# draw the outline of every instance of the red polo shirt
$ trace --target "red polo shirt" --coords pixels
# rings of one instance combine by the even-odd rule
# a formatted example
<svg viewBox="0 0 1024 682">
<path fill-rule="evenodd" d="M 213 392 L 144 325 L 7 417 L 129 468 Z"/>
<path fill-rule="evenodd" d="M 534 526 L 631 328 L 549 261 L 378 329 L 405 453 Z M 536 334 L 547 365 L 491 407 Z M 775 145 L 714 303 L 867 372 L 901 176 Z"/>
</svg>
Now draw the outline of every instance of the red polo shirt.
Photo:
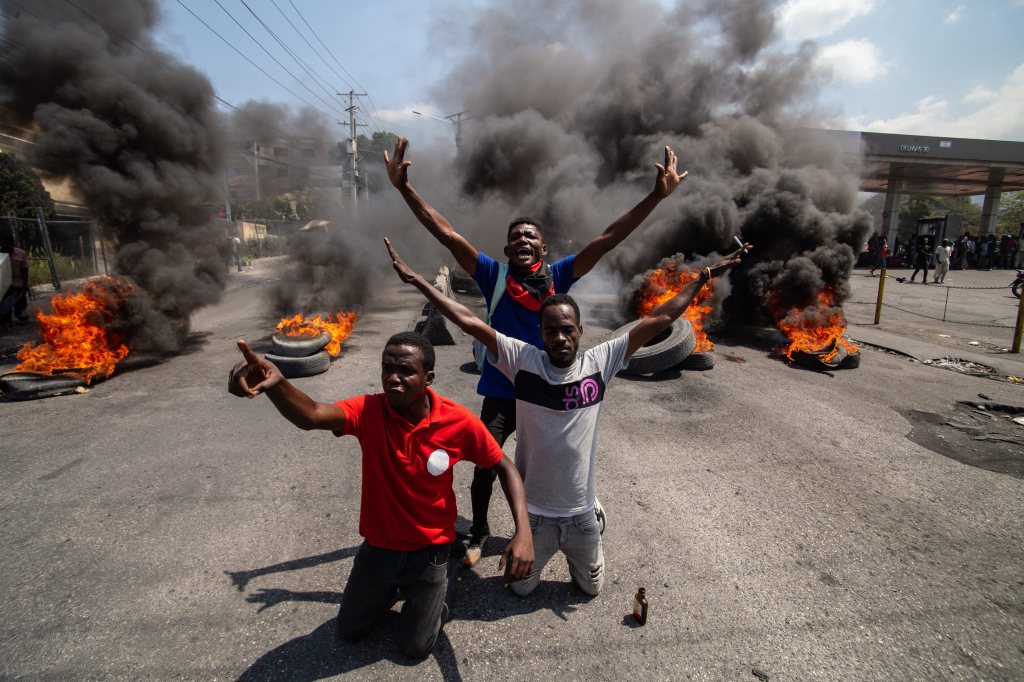
<svg viewBox="0 0 1024 682">
<path fill-rule="evenodd" d="M 395 412 L 383 394 L 364 395 L 336 402 L 344 412 L 346 421 L 345 430 L 334 435 L 353 435 L 358 439 L 362 450 L 362 487 L 359 532 L 374 547 L 404 551 L 455 541 L 456 500 L 452 485 L 453 477 L 452 468 L 457 461 L 467 460 L 487 469 L 497 465 L 504 453 L 476 415 L 460 405 L 427 389 L 431 402 L 430 414 L 418 424 L 412 424 Z"/>
</svg>

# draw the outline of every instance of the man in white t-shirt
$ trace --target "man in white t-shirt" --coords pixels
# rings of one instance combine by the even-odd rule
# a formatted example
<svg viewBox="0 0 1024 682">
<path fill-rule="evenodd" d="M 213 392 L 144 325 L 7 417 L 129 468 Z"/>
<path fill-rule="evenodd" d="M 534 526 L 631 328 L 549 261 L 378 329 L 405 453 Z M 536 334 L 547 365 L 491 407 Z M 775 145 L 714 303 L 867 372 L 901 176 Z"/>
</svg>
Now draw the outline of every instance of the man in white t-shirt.
<svg viewBox="0 0 1024 682">
<path fill-rule="evenodd" d="M 535 590 L 544 566 L 559 550 L 565 554 L 573 580 L 586 594 L 598 595 L 604 583 L 604 561 L 600 529 L 595 513 L 597 428 L 607 386 L 633 353 L 672 324 L 692 302 L 702 286 L 740 262 L 740 256 L 751 247 L 747 244 L 714 266 L 702 270 L 699 276 L 624 334 L 584 352 L 578 351 L 582 330 L 578 305 L 568 294 L 556 294 L 543 301 L 539 312 L 543 350 L 495 331 L 463 305 L 445 295 L 406 266 L 386 239 L 393 265 L 403 282 L 414 284 L 439 311 L 487 347 L 489 361 L 511 381 L 515 391 L 517 430 L 516 466 L 524 482 L 534 546 L 535 565 L 530 575 L 510 588 L 522 597 Z"/>
<path fill-rule="evenodd" d="M 944 283 L 944 279 L 949 270 L 952 248 L 952 242 L 949 240 L 943 240 L 940 245 L 936 248 L 934 253 L 936 261 L 936 265 L 933 277 L 933 283 Z"/>
</svg>

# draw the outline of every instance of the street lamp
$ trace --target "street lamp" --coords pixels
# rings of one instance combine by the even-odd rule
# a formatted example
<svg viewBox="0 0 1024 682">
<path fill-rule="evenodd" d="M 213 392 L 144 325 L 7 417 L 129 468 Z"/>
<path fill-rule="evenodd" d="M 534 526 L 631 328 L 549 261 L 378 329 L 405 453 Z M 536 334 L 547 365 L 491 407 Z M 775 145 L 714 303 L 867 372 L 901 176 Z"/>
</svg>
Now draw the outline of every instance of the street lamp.
<svg viewBox="0 0 1024 682">
<path fill-rule="evenodd" d="M 412 113 L 436 120 L 445 123 L 450 123 L 455 126 L 456 133 L 455 138 L 456 149 L 457 153 L 460 151 L 462 122 L 469 112 L 467 111 L 461 111 L 441 118 L 413 110 Z"/>
</svg>

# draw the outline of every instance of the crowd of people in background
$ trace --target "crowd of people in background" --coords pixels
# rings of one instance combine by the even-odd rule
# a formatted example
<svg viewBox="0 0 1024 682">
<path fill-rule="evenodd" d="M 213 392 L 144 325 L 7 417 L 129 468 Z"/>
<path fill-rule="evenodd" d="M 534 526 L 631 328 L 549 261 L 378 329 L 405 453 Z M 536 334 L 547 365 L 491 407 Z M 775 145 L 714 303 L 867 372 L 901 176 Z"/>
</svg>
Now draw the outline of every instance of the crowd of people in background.
<svg viewBox="0 0 1024 682">
<path fill-rule="evenodd" d="M 999 235 L 993 234 L 978 236 L 966 231 L 955 239 L 935 240 L 928 236 L 917 236 L 905 241 L 896 238 L 891 248 L 884 234 L 873 234 L 866 244 L 867 256 L 864 261 L 870 264 L 872 275 L 877 269 L 886 267 L 886 262 L 902 264 L 906 267 L 922 268 L 925 264 L 939 266 L 946 263 L 948 270 L 976 269 L 980 270 L 1015 269 L 1024 267 L 1024 230 L 1019 238 L 1008 234 Z M 944 271 L 937 281 L 944 279 Z"/>
</svg>

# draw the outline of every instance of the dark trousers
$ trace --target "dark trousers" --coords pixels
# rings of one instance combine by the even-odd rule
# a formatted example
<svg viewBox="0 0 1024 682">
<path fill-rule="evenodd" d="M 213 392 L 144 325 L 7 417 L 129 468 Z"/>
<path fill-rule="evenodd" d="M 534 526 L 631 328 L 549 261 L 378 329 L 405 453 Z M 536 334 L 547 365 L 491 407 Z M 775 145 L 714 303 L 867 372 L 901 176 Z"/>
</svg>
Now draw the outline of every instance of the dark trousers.
<svg viewBox="0 0 1024 682">
<path fill-rule="evenodd" d="M 347 639 L 354 639 L 362 635 L 399 599 L 404 599 L 400 620 L 400 636 L 402 651 L 412 658 L 421 659 L 427 656 L 435 645 L 445 614 L 445 600 L 447 584 L 447 567 L 451 544 L 435 545 L 412 551 L 399 551 L 376 548 L 364 541 L 357 554 L 345 588 L 337 622 L 340 635 Z"/>
<path fill-rule="evenodd" d="M 923 280 L 921 281 L 927 282 L 928 274 L 928 265 L 927 263 L 923 265 L 916 265 L 913 273 L 911 277 L 911 281 L 914 281 L 918 273 L 923 270 Z"/>
<path fill-rule="evenodd" d="M 12 313 L 20 318 L 24 317 L 27 309 L 28 301 L 28 289 L 25 287 L 19 287 L 11 286 L 0 300 L 0 323 L 5 323 L 9 324 L 12 320 Z"/>
<path fill-rule="evenodd" d="M 471 489 L 472 523 L 470 533 L 474 535 L 489 534 L 488 511 L 494 483 L 497 473 L 497 467 L 487 468 L 475 467 Z M 516 429 L 516 407 L 515 400 L 490 397 L 485 397 L 481 408 L 480 419 L 501 447 Z"/>
</svg>

